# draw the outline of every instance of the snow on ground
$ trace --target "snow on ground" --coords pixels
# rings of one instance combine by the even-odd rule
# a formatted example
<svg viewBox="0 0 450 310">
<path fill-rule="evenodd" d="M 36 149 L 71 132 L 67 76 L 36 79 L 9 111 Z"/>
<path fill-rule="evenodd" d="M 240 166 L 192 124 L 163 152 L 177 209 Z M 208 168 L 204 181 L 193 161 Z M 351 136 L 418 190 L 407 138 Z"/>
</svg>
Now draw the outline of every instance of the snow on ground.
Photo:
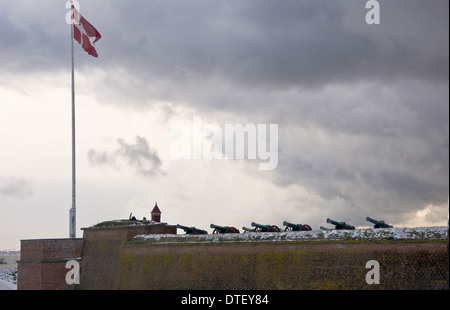
<svg viewBox="0 0 450 310">
<path fill-rule="evenodd" d="M 289 241 L 334 241 L 357 240 L 447 240 L 448 227 L 444 226 L 434 226 L 436 227 L 398 228 L 377 228 L 346 230 L 322 230 L 278 232 L 252 232 L 236 234 L 214 234 L 194 235 L 190 234 L 176 235 L 158 234 L 138 235 L 131 240 L 135 242 L 143 241 L 147 243 L 170 243 L 181 242 L 186 243 L 217 242 L 256 242 Z"/>
<path fill-rule="evenodd" d="M 6 268 L 4 269 L 0 269 L 0 290 L 16 290 L 17 288 L 17 268 Z"/>
<path fill-rule="evenodd" d="M 20 258 L 20 252 L 16 251 L 0 251 L 0 257 L 2 264 L 0 264 L 0 290 L 17 290 L 17 262 Z"/>
</svg>

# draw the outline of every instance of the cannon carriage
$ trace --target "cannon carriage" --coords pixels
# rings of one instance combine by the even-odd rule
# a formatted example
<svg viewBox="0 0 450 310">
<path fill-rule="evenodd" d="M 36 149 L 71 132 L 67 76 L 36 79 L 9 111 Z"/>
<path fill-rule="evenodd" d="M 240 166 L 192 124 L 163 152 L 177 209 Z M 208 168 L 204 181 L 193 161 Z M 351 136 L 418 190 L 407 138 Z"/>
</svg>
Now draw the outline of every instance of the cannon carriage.
<svg viewBox="0 0 450 310">
<path fill-rule="evenodd" d="M 208 234 L 208 232 L 204 230 L 196 228 L 197 227 L 189 227 L 177 224 L 176 227 L 176 228 L 184 230 L 186 234 Z"/>
<path fill-rule="evenodd" d="M 221 226 L 213 224 L 210 224 L 210 228 L 212 228 L 214 229 L 213 234 L 218 234 L 235 233 L 240 233 L 240 232 L 237 228 L 228 226 Z"/>
<path fill-rule="evenodd" d="M 385 221 L 383 220 L 376 220 L 369 217 L 366 217 L 366 221 L 370 222 L 374 224 L 374 228 L 393 228 L 393 226 L 389 224 L 385 223 Z"/>
<path fill-rule="evenodd" d="M 307 224 L 295 224 L 285 221 L 284 220 L 283 225 L 286 226 L 285 231 L 308 231 L 312 230 L 311 226 Z"/>
</svg>

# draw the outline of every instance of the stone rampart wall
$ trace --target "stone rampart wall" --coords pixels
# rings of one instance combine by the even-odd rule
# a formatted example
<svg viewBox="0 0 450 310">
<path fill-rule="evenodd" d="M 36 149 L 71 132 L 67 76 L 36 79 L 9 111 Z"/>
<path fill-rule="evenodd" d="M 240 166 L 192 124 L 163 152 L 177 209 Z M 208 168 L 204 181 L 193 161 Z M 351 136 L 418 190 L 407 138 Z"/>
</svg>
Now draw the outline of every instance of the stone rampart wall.
<svg viewBox="0 0 450 310">
<path fill-rule="evenodd" d="M 269 242 L 181 244 L 162 244 L 126 243 L 120 252 L 119 275 L 118 289 L 171 289 L 178 290 L 191 289 L 264 290 L 367 289 L 448 289 L 448 251 L 446 242 L 413 242 L 389 241 L 373 242 L 362 241 L 358 242 Z M 379 284 L 368 284 L 366 276 L 371 277 L 372 267 L 366 268 L 366 263 L 374 260 L 379 263 Z"/>
</svg>

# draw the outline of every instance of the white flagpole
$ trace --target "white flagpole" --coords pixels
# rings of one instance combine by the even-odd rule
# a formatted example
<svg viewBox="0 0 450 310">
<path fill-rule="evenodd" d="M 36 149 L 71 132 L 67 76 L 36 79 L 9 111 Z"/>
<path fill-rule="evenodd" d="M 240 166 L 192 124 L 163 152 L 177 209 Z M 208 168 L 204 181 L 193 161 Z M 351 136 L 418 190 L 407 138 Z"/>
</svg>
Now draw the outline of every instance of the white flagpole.
<svg viewBox="0 0 450 310">
<path fill-rule="evenodd" d="M 75 91 L 74 68 L 74 33 L 73 35 L 74 19 L 73 12 L 72 10 L 71 29 L 71 49 L 72 71 L 71 75 L 72 83 L 71 81 L 72 87 L 72 206 L 70 210 L 70 223 L 69 221 L 70 238 L 76 238 L 76 180 L 75 157 L 75 153 L 76 155 L 75 148 Z M 71 1 L 72 5 L 72 0 Z"/>
</svg>

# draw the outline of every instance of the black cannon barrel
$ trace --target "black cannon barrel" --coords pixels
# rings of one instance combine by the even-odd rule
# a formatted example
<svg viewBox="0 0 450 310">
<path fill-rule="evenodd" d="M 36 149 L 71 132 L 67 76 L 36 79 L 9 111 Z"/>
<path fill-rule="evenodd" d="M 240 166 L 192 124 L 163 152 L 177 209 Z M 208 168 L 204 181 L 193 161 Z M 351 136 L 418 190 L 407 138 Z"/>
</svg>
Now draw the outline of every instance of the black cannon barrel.
<svg viewBox="0 0 450 310">
<path fill-rule="evenodd" d="M 296 224 L 285 221 L 283 221 L 283 225 L 286 226 L 288 226 L 294 228 L 300 229 L 302 226 L 302 224 Z"/>
<path fill-rule="evenodd" d="M 264 225 L 253 222 L 252 221 L 251 226 L 254 227 L 263 229 L 267 229 L 271 226 L 269 225 Z"/>
<path fill-rule="evenodd" d="M 207 234 L 208 232 L 204 230 L 196 228 L 197 227 L 189 227 L 178 224 L 175 226 L 180 229 L 183 229 L 186 233 L 187 234 Z"/>
<path fill-rule="evenodd" d="M 355 228 L 354 226 L 344 223 L 346 222 L 341 222 L 335 221 L 329 218 L 326 219 L 327 223 L 331 223 L 331 224 L 335 225 L 335 229 L 343 229 L 354 230 Z"/>
<path fill-rule="evenodd" d="M 256 231 L 265 232 L 278 232 L 282 231 L 275 225 L 264 225 L 253 222 L 252 221 L 251 226 L 256 228 L 255 232 Z"/>
<path fill-rule="evenodd" d="M 190 229 L 194 227 L 189 227 L 178 224 L 176 226 L 177 228 L 185 230 L 185 231 Z"/>
<path fill-rule="evenodd" d="M 384 220 L 376 220 L 369 217 L 366 217 L 366 221 L 368 221 L 374 224 L 374 228 L 393 228 L 393 226 L 386 223 L 385 222 Z"/>
<path fill-rule="evenodd" d="M 331 228 L 323 227 L 325 226 L 320 226 L 320 229 L 325 230 L 333 230 Z"/>
<path fill-rule="evenodd" d="M 246 232 L 254 232 L 257 230 L 253 228 L 248 228 L 244 226 L 241 228 Z"/>
<path fill-rule="evenodd" d="M 326 222 L 331 224 L 336 225 L 340 224 L 340 222 L 335 221 L 329 218 L 327 218 Z"/>
<path fill-rule="evenodd" d="M 308 231 L 312 230 L 311 226 L 307 224 L 297 224 L 291 223 L 287 221 L 284 221 L 283 224 L 284 225 L 286 226 L 285 231 Z"/>
<path fill-rule="evenodd" d="M 296 224 L 285 221 L 283 221 L 283 225 L 286 226 L 285 231 L 298 231 L 303 230 L 303 225 L 301 224 Z M 306 228 L 305 230 L 307 230 Z"/>
<path fill-rule="evenodd" d="M 227 226 L 221 226 L 213 224 L 210 224 L 210 228 L 213 228 L 219 230 L 224 231 L 229 227 Z"/>
<path fill-rule="evenodd" d="M 217 234 L 218 233 L 224 234 L 225 233 L 240 233 L 238 229 L 234 227 L 226 226 L 221 226 L 213 224 L 210 224 L 210 228 L 214 228 L 214 229 L 213 233 Z"/>
</svg>

